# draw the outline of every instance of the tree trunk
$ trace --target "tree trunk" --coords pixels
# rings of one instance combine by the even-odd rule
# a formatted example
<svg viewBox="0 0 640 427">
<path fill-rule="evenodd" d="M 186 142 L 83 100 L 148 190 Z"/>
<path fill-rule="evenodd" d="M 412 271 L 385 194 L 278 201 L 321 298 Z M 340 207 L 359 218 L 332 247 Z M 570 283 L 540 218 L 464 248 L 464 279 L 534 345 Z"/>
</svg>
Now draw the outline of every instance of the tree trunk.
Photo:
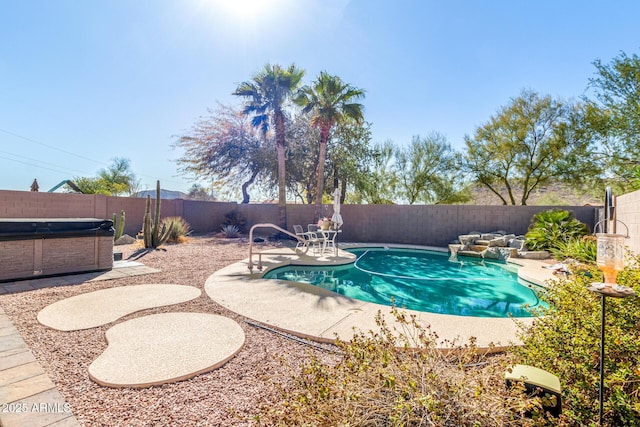
<svg viewBox="0 0 640 427">
<path fill-rule="evenodd" d="M 343 204 L 344 204 L 345 199 L 346 195 L 347 182 L 343 179 L 341 183 L 341 188 L 340 203 Z"/>
<path fill-rule="evenodd" d="M 255 170 L 249 180 L 242 184 L 241 190 L 242 188 L 243 199 L 242 204 L 248 204 L 250 200 L 250 196 L 247 190 L 248 186 L 252 184 L 254 181 L 259 171 Z"/>
<path fill-rule="evenodd" d="M 275 121 L 276 144 L 278 165 L 278 195 L 279 217 L 279 226 L 285 229 L 287 228 L 286 200 L 285 149 L 285 132 L 284 115 L 282 111 L 275 111 L 274 117 Z"/>
<path fill-rule="evenodd" d="M 322 204 L 323 189 L 324 183 L 324 169 L 326 157 L 326 148 L 330 130 L 331 126 L 326 124 L 321 126 L 320 133 L 320 145 L 318 161 L 317 174 L 318 183 L 317 184 L 316 204 L 315 215 L 316 222 L 320 217 L 320 212 Z"/>
</svg>

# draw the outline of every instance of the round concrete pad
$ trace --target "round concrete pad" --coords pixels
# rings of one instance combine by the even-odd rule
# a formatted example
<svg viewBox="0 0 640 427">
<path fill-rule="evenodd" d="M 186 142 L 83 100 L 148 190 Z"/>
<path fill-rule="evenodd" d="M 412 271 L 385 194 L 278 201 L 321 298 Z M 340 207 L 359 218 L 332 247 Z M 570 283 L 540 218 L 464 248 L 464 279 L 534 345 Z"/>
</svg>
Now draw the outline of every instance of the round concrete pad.
<svg viewBox="0 0 640 427">
<path fill-rule="evenodd" d="M 131 313 L 146 309 L 176 304 L 194 299 L 201 295 L 201 291 L 195 287 L 169 284 L 148 284 L 142 285 L 115 287 L 87 293 L 68 298 L 51 304 L 40 311 L 37 318 L 40 323 L 51 328 L 64 331 L 80 330 L 105 325 Z"/>
<path fill-rule="evenodd" d="M 109 329 L 106 334 L 108 347 L 88 368 L 90 378 L 101 385 L 112 387 L 145 387 L 183 380 L 220 367 L 238 353 L 245 342 L 245 335 L 239 324 L 228 318 L 212 314 L 176 312 L 151 315 L 123 322 Z"/>
</svg>

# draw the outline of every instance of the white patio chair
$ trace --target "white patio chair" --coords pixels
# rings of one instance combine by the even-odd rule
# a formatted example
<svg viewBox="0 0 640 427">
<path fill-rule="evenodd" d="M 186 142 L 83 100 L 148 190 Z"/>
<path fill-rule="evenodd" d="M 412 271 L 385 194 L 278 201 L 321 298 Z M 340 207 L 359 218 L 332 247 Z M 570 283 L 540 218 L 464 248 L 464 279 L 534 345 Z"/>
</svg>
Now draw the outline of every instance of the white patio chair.
<svg viewBox="0 0 640 427">
<path fill-rule="evenodd" d="M 295 250 L 300 249 L 306 251 L 310 246 L 312 249 L 315 256 L 317 250 L 322 246 L 321 238 L 320 240 L 315 232 L 305 232 L 301 225 L 295 225 L 293 226 L 296 237 L 297 236 L 302 240 L 298 240 Z"/>
</svg>

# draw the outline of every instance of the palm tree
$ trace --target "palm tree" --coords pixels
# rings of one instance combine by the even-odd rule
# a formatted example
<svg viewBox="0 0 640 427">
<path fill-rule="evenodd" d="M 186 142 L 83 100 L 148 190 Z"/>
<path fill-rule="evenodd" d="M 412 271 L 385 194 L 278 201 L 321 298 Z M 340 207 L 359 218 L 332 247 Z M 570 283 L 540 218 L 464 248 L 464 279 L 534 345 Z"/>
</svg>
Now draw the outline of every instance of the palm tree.
<svg viewBox="0 0 640 427">
<path fill-rule="evenodd" d="M 252 125 L 264 134 L 269 130 L 271 122 L 274 125 L 278 164 L 278 202 L 280 210 L 280 226 L 286 228 L 286 198 L 285 175 L 285 118 L 284 105 L 287 100 L 291 98 L 298 88 L 305 71 L 299 69 L 292 63 L 286 70 L 277 64 L 273 65 L 267 64 L 263 69 L 255 74 L 251 81 L 241 82 L 232 94 L 247 98 L 242 112 L 246 115 L 252 115 Z"/>
<path fill-rule="evenodd" d="M 324 183 L 324 171 L 326 156 L 326 147 L 334 124 L 340 124 L 348 120 L 353 120 L 362 124 L 364 106 L 354 101 L 364 98 L 364 90 L 357 88 L 345 83 L 337 76 L 333 76 L 322 70 L 311 86 L 304 86 L 293 100 L 303 108 L 303 112 L 312 114 L 310 122 L 312 126 L 317 127 L 320 131 L 320 146 L 317 170 L 316 219 L 320 216 Z"/>
</svg>

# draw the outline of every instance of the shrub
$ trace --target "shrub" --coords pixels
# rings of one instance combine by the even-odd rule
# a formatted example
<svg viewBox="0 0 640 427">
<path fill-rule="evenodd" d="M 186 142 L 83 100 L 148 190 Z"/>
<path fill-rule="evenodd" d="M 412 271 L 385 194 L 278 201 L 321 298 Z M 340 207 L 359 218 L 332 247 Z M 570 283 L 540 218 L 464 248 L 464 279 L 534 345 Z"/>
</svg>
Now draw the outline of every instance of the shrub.
<svg viewBox="0 0 640 427">
<path fill-rule="evenodd" d="M 562 241 L 556 243 L 555 247 L 550 248 L 551 254 L 557 259 L 562 260 L 567 258 L 571 258 L 583 262 L 592 264 L 596 262 L 597 252 L 596 236 L 585 236 L 581 238 L 573 238 L 566 242 Z"/>
<path fill-rule="evenodd" d="M 533 365 L 553 373 L 559 377 L 563 388 L 563 418 L 570 426 L 596 425 L 598 410 L 598 400 L 601 297 L 587 289 L 593 278 L 601 278 L 601 274 L 594 266 L 581 273 L 576 271 L 572 280 L 559 280 L 552 283 L 544 297 L 549 306 L 530 328 L 525 329 L 521 337 L 524 345 L 513 350 L 522 363 Z M 621 298 L 606 298 L 605 374 L 604 409 L 606 426 L 640 426 L 640 339 L 640 297 Z M 618 274 L 618 283 L 631 287 L 638 293 L 640 289 L 640 271 L 635 258 L 631 267 Z"/>
<path fill-rule="evenodd" d="M 237 226 L 233 225 L 227 225 L 222 227 L 221 231 L 225 236 L 227 238 L 237 238 L 241 235 L 240 231 Z"/>
<path fill-rule="evenodd" d="M 282 391 L 282 400 L 265 408 L 257 418 L 261 425 L 350 426 L 510 426 L 541 425 L 523 418 L 521 414 L 528 402 L 540 401 L 536 399 L 527 400 L 515 389 L 507 390 L 504 383 L 506 361 L 489 360 L 488 356 L 479 355 L 473 343 L 446 353 L 436 349 L 436 334 L 417 325 L 414 318 L 407 319 L 403 313 L 393 310 L 402 328 L 398 339 L 378 313 L 377 320 L 381 333 L 358 334 L 349 342 L 337 341 L 337 347 L 343 353 L 336 364 L 327 364 L 314 356 Z"/>
<path fill-rule="evenodd" d="M 167 240 L 166 241 L 170 243 L 181 243 L 185 241 L 187 236 L 191 233 L 190 225 L 181 217 L 167 217 L 162 219 L 161 225 L 166 227 Z"/>
<path fill-rule="evenodd" d="M 539 213 L 533 216 L 529 229 L 525 236 L 525 242 L 527 247 L 532 250 L 549 250 L 556 247 L 558 243 L 564 242 L 587 235 L 590 231 L 587 225 L 575 219 L 572 212 L 564 210 L 547 210 Z"/>
<path fill-rule="evenodd" d="M 221 225 L 223 227 L 231 225 L 236 226 L 240 233 L 246 233 L 247 231 L 246 227 L 247 221 L 243 214 L 239 210 L 235 209 L 224 215 L 225 219 Z"/>
</svg>

